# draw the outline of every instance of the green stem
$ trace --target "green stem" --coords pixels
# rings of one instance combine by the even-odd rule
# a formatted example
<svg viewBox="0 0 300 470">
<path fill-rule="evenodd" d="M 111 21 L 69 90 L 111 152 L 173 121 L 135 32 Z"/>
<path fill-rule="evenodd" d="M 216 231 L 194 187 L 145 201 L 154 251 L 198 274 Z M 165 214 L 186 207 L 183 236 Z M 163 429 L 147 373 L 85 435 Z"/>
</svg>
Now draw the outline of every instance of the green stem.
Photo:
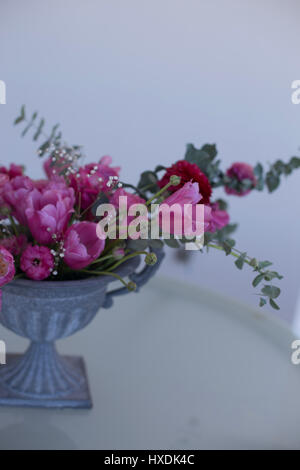
<svg viewBox="0 0 300 470">
<path fill-rule="evenodd" d="M 18 231 L 14 220 L 12 216 L 9 213 L 8 217 L 13 228 L 15 235 L 16 236 L 18 236 Z"/>
<path fill-rule="evenodd" d="M 169 182 L 161 189 L 155 194 L 147 201 L 145 202 L 146 206 L 149 206 L 153 200 L 157 199 L 160 195 L 166 191 L 172 184 L 173 183 Z"/>
<path fill-rule="evenodd" d="M 232 251 L 230 253 L 233 257 L 238 258 L 239 258 L 241 254 L 242 253 L 237 250 L 233 248 L 232 247 Z M 224 248 L 221 246 L 210 243 L 207 246 L 211 248 L 217 249 L 225 252 Z M 249 261 L 246 259 L 243 261 L 250 265 L 250 261 Z M 237 253 L 234 253 L 233 250 L 237 251 Z M 250 257 L 249 259 L 251 259 Z"/>
<path fill-rule="evenodd" d="M 18 273 L 20 274 L 16 274 L 13 279 L 15 280 L 19 278 L 24 277 L 24 273 Z"/>
<path fill-rule="evenodd" d="M 135 252 L 126 256 L 120 260 L 118 261 L 107 270 L 110 271 L 111 271 L 115 269 L 124 262 L 139 255 L 148 255 L 148 252 L 144 251 L 139 251 Z"/>
<path fill-rule="evenodd" d="M 90 265 L 97 264 L 108 259 L 113 258 L 115 257 L 112 255 L 108 255 L 103 257 L 102 257 L 95 260 L 91 263 L 90 264 Z"/>
<path fill-rule="evenodd" d="M 102 253 L 103 255 L 110 251 L 112 249 L 120 243 L 124 242 L 124 240 L 117 239 L 113 240 L 110 244 L 109 242 L 106 247 L 103 251 Z"/>
<path fill-rule="evenodd" d="M 113 273 L 106 271 L 91 271 L 84 269 L 83 269 L 79 271 L 85 273 L 89 274 L 100 275 L 105 275 L 112 276 L 119 280 L 123 285 L 127 287 L 127 284 L 122 277 L 115 273 Z"/>
</svg>

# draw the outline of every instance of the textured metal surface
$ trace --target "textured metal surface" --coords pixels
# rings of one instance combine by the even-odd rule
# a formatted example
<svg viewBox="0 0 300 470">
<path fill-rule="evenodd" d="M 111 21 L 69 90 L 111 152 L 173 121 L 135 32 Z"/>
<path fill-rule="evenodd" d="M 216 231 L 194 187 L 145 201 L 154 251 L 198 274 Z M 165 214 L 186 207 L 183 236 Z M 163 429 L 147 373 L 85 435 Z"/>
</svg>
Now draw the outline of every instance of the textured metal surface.
<svg viewBox="0 0 300 470">
<path fill-rule="evenodd" d="M 80 387 L 71 387 L 68 393 L 51 395 L 47 396 L 45 392 L 45 387 L 48 388 L 47 377 L 44 383 L 40 382 L 44 388 L 40 395 L 34 396 L 30 394 L 23 393 L 21 394 L 16 390 L 2 384 L 0 384 L 0 405 L 5 406 L 37 407 L 46 408 L 69 408 L 88 409 L 92 408 L 92 400 L 90 394 L 86 371 L 83 359 L 81 357 L 67 356 L 61 356 L 60 361 L 67 370 L 72 372 L 72 377 L 76 376 L 80 378 Z M 17 371 L 23 362 L 26 355 L 14 354 L 7 354 L 7 367 L 17 378 Z M 60 372 L 55 371 L 55 375 L 60 374 Z M 32 378 L 32 372 L 30 374 Z"/>
<path fill-rule="evenodd" d="M 57 353 L 54 343 L 57 339 L 63 338 L 71 335 L 83 328 L 91 322 L 103 304 L 107 307 L 112 304 L 110 296 L 119 294 L 105 293 L 112 278 L 108 276 L 100 276 L 83 280 L 58 282 L 46 281 L 39 282 L 27 280 L 16 280 L 3 287 L 2 309 L 0 313 L 0 323 L 17 334 L 31 340 L 31 344 L 23 356 L 12 356 L 9 362 L 0 371 L 0 405 L 38 406 L 47 407 L 91 407 L 91 401 L 89 396 L 87 380 L 82 361 L 77 358 L 68 358 L 62 357 Z M 138 287 L 146 282 L 156 271 L 159 264 L 146 267 L 134 278 L 133 275 L 141 260 L 137 257 L 132 259 L 118 269 L 118 274 L 132 278 L 136 282 Z M 125 287 L 112 292 L 129 293 Z"/>
</svg>

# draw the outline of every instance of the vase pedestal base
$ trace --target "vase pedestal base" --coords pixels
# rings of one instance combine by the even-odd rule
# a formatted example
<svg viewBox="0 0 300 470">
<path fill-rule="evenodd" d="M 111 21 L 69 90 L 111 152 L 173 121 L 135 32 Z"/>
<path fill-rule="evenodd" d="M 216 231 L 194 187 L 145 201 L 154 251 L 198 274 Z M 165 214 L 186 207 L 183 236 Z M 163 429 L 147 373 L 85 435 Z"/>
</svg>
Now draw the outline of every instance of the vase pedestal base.
<svg viewBox="0 0 300 470">
<path fill-rule="evenodd" d="M 92 403 L 84 361 L 82 357 L 74 356 L 61 356 L 64 363 L 68 366 L 81 378 L 79 387 L 75 387 L 74 390 L 62 395 L 45 397 L 39 397 L 27 395 L 23 393 L 19 393 L 16 389 L 11 388 L 1 377 L 6 368 L 11 369 L 15 368 L 22 359 L 23 354 L 6 354 L 6 365 L 0 365 L 0 406 L 15 406 L 28 407 L 51 408 L 65 408 L 88 409 L 92 408 Z"/>
</svg>

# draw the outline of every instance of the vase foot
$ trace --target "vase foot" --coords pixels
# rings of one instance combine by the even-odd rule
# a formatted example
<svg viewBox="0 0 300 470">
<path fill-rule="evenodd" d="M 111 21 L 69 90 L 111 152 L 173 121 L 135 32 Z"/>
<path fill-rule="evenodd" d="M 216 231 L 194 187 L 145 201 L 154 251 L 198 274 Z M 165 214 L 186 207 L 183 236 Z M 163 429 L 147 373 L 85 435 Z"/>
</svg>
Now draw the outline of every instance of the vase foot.
<svg viewBox="0 0 300 470">
<path fill-rule="evenodd" d="M 0 381 L 0 406 L 40 407 L 41 408 L 77 408 L 88 409 L 92 408 L 92 402 L 90 394 L 87 376 L 84 361 L 82 357 L 74 356 L 62 356 L 63 360 L 72 367 L 72 370 L 77 371 L 78 374 L 82 379 L 80 386 L 81 387 L 63 396 L 50 398 L 26 397 L 22 396 L 16 392 L 5 386 L 5 381 Z M 0 370 L 18 363 L 23 355 L 21 354 L 7 354 L 6 359 L 6 365 L 1 365 Z"/>
</svg>

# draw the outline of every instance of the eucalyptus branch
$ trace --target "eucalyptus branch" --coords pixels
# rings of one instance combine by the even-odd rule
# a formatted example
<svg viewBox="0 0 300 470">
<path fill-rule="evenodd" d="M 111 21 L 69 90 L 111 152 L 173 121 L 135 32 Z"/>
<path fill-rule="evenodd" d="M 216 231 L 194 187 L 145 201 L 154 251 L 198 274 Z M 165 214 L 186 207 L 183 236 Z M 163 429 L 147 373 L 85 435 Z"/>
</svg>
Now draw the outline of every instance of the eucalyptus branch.
<svg viewBox="0 0 300 470">
<path fill-rule="evenodd" d="M 230 255 L 236 258 L 235 264 L 238 269 L 242 270 L 245 263 L 254 269 L 252 270 L 257 273 L 252 283 L 253 287 L 256 287 L 262 280 L 269 282 L 276 278 L 280 280 L 283 278 L 277 271 L 264 270 L 273 264 L 269 261 L 259 261 L 255 258 L 248 256 L 246 252 L 241 252 L 232 246 L 232 242 L 226 246 L 226 241 L 221 245 L 214 243 L 209 243 L 205 246 L 225 252 L 226 255 Z M 264 286 L 259 293 L 260 297 L 260 306 L 264 306 L 268 299 L 271 307 L 277 310 L 280 308 L 274 300 L 279 296 L 281 291 L 279 287 L 275 286 L 271 284 L 264 284 Z"/>
</svg>

